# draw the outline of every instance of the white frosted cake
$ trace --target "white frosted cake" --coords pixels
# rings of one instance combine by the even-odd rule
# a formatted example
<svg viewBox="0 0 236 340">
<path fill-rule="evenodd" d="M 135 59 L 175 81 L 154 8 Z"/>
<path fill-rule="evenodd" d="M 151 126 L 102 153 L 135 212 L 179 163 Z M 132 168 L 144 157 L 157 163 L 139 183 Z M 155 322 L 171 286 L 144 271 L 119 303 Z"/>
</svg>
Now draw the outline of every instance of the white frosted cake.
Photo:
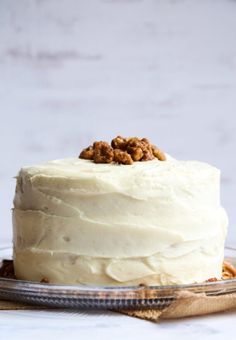
<svg viewBox="0 0 236 340">
<path fill-rule="evenodd" d="M 156 158 L 145 162 L 134 162 L 128 166 L 115 163 L 97 164 L 91 160 L 75 158 L 51 161 L 41 165 L 22 168 L 18 175 L 13 214 L 14 236 L 14 267 L 17 278 L 35 281 L 45 280 L 51 283 L 101 285 L 126 285 L 141 284 L 156 285 L 193 283 L 221 277 L 225 238 L 227 229 L 227 216 L 220 204 L 220 171 L 210 165 L 195 161 L 177 161 L 167 156 L 164 162 Z"/>
</svg>

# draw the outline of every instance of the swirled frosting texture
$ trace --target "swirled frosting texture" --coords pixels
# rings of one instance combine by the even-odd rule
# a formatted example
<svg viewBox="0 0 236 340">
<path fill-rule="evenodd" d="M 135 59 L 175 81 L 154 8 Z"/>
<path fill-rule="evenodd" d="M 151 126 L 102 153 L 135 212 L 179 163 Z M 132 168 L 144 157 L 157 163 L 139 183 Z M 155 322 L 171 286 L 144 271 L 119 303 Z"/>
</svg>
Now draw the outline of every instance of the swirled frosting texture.
<svg viewBox="0 0 236 340">
<path fill-rule="evenodd" d="M 132 165 L 96 164 L 90 161 L 74 158 L 51 161 L 42 165 L 22 168 L 18 175 L 13 213 L 14 239 L 14 264 L 17 277 L 28 280 L 39 281 L 44 277 L 53 283 L 109 285 L 123 285 L 140 283 L 153 284 L 175 284 L 200 282 L 213 277 L 220 278 L 227 225 L 227 216 L 220 204 L 220 174 L 219 170 L 207 164 L 195 161 L 176 161 L 169 157 L 165 162 L 154 160 L 146 162 L 136 162 Z"/>
</svg>

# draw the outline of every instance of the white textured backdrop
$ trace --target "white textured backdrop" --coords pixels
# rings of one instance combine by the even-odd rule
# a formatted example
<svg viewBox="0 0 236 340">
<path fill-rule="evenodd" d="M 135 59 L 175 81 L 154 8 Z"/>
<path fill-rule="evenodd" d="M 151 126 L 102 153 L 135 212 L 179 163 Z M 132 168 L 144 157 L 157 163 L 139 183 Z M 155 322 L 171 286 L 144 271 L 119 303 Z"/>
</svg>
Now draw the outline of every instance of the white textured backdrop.
<svg viewBox="0 0 236 340">
<path fill-rule="evenodd" d="M 57 158 L 77 155 L 81 148 L 95 139 L 108 139 L 117 134 L 147 136 L 165 151 L 180 159 L 197 159 L 211 163 L 222 169 L 222 202 L 229 214 L 230 220 L 229 244 L 236 244 L 236 210 L 235 206 L 236 188 L 236 160 L 235 156 L 236 136 L 236 1 L 224 0 L 174 1 L 168 0 L 115 0 L 111 1 L 41 0 L 1 0 L 0 5 L 0 192 L 0 245 L 11 240 L 11 209 L 15 183 L 12 178 L 21 166 Z"/>
</svg>

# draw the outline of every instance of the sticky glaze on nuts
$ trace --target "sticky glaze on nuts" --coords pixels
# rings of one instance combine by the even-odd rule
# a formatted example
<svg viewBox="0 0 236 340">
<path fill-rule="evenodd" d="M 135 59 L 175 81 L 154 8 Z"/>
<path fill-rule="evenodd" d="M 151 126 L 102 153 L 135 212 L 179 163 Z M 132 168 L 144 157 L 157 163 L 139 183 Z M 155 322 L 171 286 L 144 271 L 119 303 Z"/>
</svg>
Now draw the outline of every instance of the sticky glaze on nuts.
<svg viewBox="0 0 236 340">
<path fill-rule="evenodd" d="M 79 158 L 88 160 L 92 160 L 96 163 L 109 163 L 114 162 L 120 164 L 126 165 L 130 165 L 134 162 L 141 161 L 148 161 L 152 160 L 156 158 L 161 161 L 165 161 L 166 157 L 164 153 L 158 148 L 154 145 L 151 144 L 147 138 L 143 138 L 133 137 L 125 138 L 121 136 L 118 136 L 112 140 L 110 146 L 107 142 L 101 141 L 97 141 L 93 143 L 93 145 L 86 148 L 80 153 Z"/>
</svg>

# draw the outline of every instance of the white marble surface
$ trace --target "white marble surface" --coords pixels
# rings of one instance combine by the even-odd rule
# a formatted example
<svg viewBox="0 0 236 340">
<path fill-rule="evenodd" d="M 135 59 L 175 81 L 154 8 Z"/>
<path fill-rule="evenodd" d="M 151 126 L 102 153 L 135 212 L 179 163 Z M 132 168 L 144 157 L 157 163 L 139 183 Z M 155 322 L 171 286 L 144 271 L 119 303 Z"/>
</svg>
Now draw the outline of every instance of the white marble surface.
<svg viewBox="0 0 236 340">
<path fill-rule="evenodd" d="M 133 339 L 138 340 L 142 339 L 155 340 L 159 339 L 164 340 L 170 339 L 193 340 L 205 339 L 210 340 L 220 340 L 224 339 L 231 340 L 235 339 L 236 326 L 235 321 L 236 313 L 228 313 L 202 317 L 190 318 L 183 320 L 179 320 L 163 321 L 158 323 L 154 323 L 122 315 L 114 312 L 88 311 L 81 312 L 69 311 L 65 312 L 51 311 L 5 311 L 0 313 L 0 338 L 9 340 L 48 339 L 68 339 L 72 340 L 95 339 L 103 340 L 108 339 Z"/>
<path fill-rule="evenodd" d="M 178 158 L 208 161 L 222 169 L 222 201 L 229 214 L 230 222 L 228 244 L 236 244 L 235 224 L 236 220 L 235 200 L 236 192 L 236 160 L 235 156 L 236 138 L 236 1 L 228 0 L 158 0 L 87 0 L 48 0 L 2 0 L 0 12 L 0 156 L 0 214 L 1 218 L 0 245 L 9 243 L 11 239 L 11 216 L 10 211 L 14 189 L 13 177 L 21 166 L 55 158 L 77 155 L 82 146 L 89 144 L 94 139 L 108 139 L 117 134 L 147 136 L 164 149 Z M 48 337 L 55 333 L 60 340 L 69 334 L 71 338 L 106 338 L 116 335 L 120 337 L 135 334 L 135 338 L 168 338 L 172 335 L 186 339 L 190 337 L 213 339 L 232 338 L 235 331 L 235 313 L 163 323 L 157 325 L 109 313 L 0 312 L 0 338 L 31 338 L 34 332 L 35 338 Z"/>
</svg>

